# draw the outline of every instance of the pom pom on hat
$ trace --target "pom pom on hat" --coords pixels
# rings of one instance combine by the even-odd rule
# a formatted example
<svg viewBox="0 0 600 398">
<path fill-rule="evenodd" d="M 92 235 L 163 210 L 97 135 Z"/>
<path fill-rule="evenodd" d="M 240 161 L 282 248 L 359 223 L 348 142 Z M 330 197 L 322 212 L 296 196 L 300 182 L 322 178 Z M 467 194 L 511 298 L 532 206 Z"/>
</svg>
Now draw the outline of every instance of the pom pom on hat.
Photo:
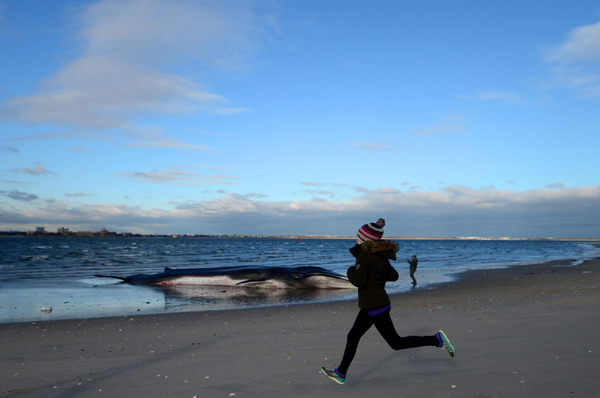
<svg viewBox="0 0 600 398">
<path fill-rule="evenodd" d="M 383 233 L 383 228 L 385 225 L 385 220 L 381 218 L 377 222 L 373 223 L 369 223 L 364 225 L 359 229 L 357 233 L 357 238 L 358 236 L 357 242 L 361 244 L 368 241 L 374 241 L 381 240 Z"/>
</svg>

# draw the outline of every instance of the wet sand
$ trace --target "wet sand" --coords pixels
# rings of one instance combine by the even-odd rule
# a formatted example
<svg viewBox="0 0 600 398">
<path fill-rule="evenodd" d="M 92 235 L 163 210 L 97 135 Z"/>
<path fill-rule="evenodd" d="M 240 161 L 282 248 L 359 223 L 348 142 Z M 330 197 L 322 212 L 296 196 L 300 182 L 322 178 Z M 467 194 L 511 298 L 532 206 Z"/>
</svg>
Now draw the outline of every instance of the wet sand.
<svg viewBox="0 0 600 398">
<path fill-rule="evenodd" d="M 400 335 L 430 335 L 443 328 L 456 347 L 457 357 L 451 358 L 443 349 L 428 347 L 399 351 L 391 350 L 373 327 L 363 338 L 345 384 L 340 386 L 319 373 L 319 366 L 334 367 L 341 359 L 346 337 L 358 310 L 355 301 L 238 310 L 4 324 L 0 324 L 0 396 L 19 397 L 264 397 L 367 397 L 399 396 L 406 397 L 600 397 L 600 380 L 596 370 L 600 360 L 598 341 L 600 322 L 600 260 L 596 259 L 577 266 L 535 265 L 467 272 L 457 281 L 393 296 L 392 318 Z"/>
</svg>

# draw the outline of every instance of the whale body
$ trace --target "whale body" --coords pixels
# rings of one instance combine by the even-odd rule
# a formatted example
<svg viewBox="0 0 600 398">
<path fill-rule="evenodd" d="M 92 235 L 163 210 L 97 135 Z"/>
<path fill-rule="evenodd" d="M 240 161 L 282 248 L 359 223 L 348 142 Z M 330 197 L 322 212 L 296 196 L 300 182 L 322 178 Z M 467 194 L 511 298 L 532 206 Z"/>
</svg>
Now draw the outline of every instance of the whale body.
<svg viewBox="0 0 600 398">
<path fill-rule="evenodd" d="M 280 289 L 336 289 L 355 288 L 345 276 L 340 275 L 320 267 L 305 266 L 292 268 L 286 267 L 270 267 L 260 268 L 238 267 L 199 268 L 185 269 L 174 269 L 166 267 L 162 273 L 152 274 L 139 274 L 126 277 L 103 275 L 94 275 L 98 277 L 116 278 L 125 283 L 137 285 L 191 286 L 235 286 Z"/>
</svg>

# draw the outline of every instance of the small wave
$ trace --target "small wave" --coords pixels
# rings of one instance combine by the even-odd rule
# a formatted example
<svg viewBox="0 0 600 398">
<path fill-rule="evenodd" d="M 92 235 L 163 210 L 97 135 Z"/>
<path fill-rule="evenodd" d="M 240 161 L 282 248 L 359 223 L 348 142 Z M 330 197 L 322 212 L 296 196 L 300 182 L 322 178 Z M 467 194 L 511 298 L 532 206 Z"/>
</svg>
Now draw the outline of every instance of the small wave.
<svg viewBox="0 0 600 398">
<path fill-rule="evenodd" d="M 43 261 L 48 260 L 49 256 L 50 255 L 38 255 L 36 256 L 21 256 L 22 261 Z"/>
</svg>

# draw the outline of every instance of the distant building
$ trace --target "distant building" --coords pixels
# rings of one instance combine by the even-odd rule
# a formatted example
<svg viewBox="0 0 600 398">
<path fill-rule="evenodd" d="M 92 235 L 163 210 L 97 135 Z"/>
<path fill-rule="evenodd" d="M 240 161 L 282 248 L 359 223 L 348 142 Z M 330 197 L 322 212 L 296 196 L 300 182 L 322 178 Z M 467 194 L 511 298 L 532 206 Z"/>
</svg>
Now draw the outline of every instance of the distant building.
<svg viewBox="0 0 600 398">
<path fill-rule="evenodd" d="M 57 229 L 57 234 L 62 235 L 69 235 L 70 233 L 70 232 L 69 228 L 67 228 L 61 227 Z"/>
<path fill-rule="evenodd" d="M 116 232 L 113 232 L 109 231 L 105 228 L 103 228 L 103 229 L 95 234 L 98 236 L 104 237 L 111 236 L 115 236 L 117 235 Z"/>
<path fill-rule="evenodd" d="M 36 229 L 36 233 L 44 234 L 45 232 L 45 228 L 43 227 L 37 227 Z"/>
</svg>

